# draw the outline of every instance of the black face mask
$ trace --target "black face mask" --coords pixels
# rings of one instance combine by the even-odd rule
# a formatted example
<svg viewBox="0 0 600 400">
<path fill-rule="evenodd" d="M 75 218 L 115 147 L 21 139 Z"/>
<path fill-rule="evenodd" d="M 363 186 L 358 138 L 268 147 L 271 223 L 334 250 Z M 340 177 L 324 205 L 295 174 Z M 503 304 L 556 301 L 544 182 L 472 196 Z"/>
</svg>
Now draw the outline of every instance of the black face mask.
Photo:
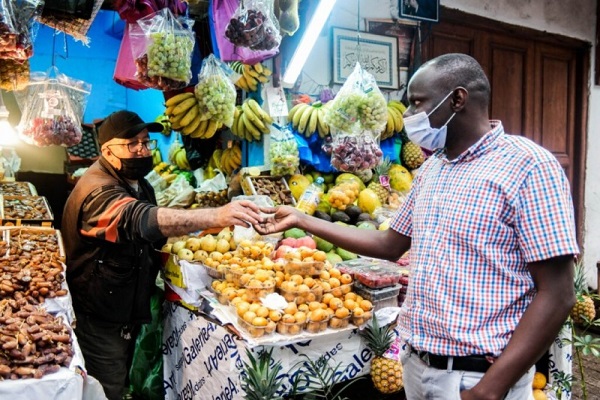
<svg viewBox="0 0 600 400">
<path fill-rule="evenodd" d="M 152 158 L 150 155 L 149 157 L 135 158 L 119 158 L 122 164 L 121 168 L 119 172 L 122 176 L 130 180 L 137 180 L 141 179 L 146 175 L 152 170 L 153 164 Z"/>
</svg>

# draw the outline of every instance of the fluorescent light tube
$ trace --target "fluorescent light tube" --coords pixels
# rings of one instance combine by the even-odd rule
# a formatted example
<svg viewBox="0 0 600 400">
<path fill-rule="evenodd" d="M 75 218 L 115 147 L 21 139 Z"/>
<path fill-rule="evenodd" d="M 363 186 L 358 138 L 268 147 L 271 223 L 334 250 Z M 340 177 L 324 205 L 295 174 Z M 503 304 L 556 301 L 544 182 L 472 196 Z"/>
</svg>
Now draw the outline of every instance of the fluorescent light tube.
<svg viewBox="0 0 600 400">
<path fill-rule="evenodd" d="M 337 0 L 321 0 L 315 11 L 309 24 L 306 28 L 298 46 L 295 51 L 290 62 L 287 67 L 282 82 L 282 87 L 289 88 L 293 87 L 311 51 L 315 44 L 317 38 L 320 34 Z"/>
</svg>

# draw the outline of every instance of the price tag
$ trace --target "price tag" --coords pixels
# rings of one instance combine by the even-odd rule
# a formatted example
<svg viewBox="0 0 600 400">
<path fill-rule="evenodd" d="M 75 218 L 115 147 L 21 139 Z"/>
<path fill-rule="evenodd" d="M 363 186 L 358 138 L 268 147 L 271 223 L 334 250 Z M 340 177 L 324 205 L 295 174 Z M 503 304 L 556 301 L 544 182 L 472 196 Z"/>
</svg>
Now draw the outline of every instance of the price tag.
<svg viewBox="0 0 600 400">
<path fill-rule="evenodd" d="M 266 95 L 267 104 L 269 113 L 272 118 L 279 117 L 287 117 L 288 111 L 287 103 L 284 92 L 282 87 L 267 87 L 265 91 Z"/>
</svg>

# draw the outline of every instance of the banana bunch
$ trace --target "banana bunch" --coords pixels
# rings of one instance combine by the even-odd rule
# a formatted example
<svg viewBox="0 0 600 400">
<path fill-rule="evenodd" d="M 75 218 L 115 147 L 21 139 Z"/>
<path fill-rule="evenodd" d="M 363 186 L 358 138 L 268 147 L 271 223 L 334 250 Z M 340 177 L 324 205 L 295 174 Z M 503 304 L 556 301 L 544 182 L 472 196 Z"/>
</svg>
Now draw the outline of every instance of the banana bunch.
<svg viewBox="0 0 600 400">
<path fill-rule="evenodd" d="M 252 65 L 248 64 L 244 64 L 238 61 L 230 62 L 230 67 L 237 73 L 243 75 L 235 83 L 236 86 L 246 91 L 257 91 L 259 82 L 264 83 L 269 82 L 269 78 L 272 74 L 272 71 L 262 65 L 260 62 Z"/>
<path fill-rule="evenodd" d="M 191 168 L 189 162 L 187 158 L 186 150 L 185 149 L 179 140 L 175 140 L 171 146 L 169 150 L 169 159 L 171 163 L 175 165 L 178 169 L 183 170 L 190 170 Z"/>
<path fill-rule="evenodd" d="M 234 122 L 231 128 L 232 133 L 237 136 L 248 141 L 259 141 L 261 138 L 261 134 L 266 134 L 270 132 L 270 126 L 273 122 L 273 120 L 268 113 L 266 113 L 256 101 L 252 99 L 248 99 L 241 104 L 241 106 L 237 106 L 234 112 Z"/>
<path fill-rule="evenodd" d="M 162 161 L 156 165 L 154 165 L 153 169 L 156 173 L 160 174 L 164 172 L 169 166 L 169 164 L 163 161 Z"/>
<path fill-rule="evenodd" d="M 227 175 L 232 175 L 233 171 L 241 167 L 241 148 L 237 142 L 234 145 L 224 150 L 223 151 L 221 156 L 220 165 L 221 166 L 220 170 Z"/>
<path fill-rule="evenodd" d="M 381 134 L 381 141 L 392 137 L 395 132 L 401 132 L 404 126 L 403 118 L 403 114 L 406 110 L 406 106 L 400 102 L 395 100 L 390 100 L 387 105 L 388 114 L 386 127 Z"/>
<path fill-rule="evenodd" d="M 296 104 L 288 113 L 288 122 L 292 122 L 293 128 L 308 138 L 317 130 L 319 135 L 322 138 L 326 137 L 330 132 L 329 126 L 325 121 L 325 114 L 327 105 L 323 105 L 320 101 L 318 101 L 310 105 L 305 103 Z"/>
<path fill-rule="evenodd" d="M 190 135 L 190 137 L 200 139 L 210 139 L 223 125 L 223 123 L 212 119 L 203 118 L 198 102 L 193 93 L 185 92 L 176 95 L 168 99 L 165 104 L 166 108 L 165 113 L 168 117 L 171 124 L 172 129 L 178 131 L 183 135 Z"/>
<path fill-rule="evenodd" d="M 216 170 L 221 170 L 221 161 L 223 150 L 217 147 L 213 152 L 207 166 L 204 170 L 205 179 L 210 179 L 216 177 Z"/>
<path fill-rule="evenodd" d="M 168 116 L 164 113 L 156 117 L 155 122 L 157 122 L 163 125 L 163 129 L 161 133 L 166 136 L 170 135 L 172 130 L 171 123 Z"/>
<path fill-rule="evenodd" d="M 162 162 L 162 157 L 159 149 L 157 148 L 156 148 L 151 152 L 152 158 L 153 166 L 156 166 L 161 164 Z"/>
</svg>

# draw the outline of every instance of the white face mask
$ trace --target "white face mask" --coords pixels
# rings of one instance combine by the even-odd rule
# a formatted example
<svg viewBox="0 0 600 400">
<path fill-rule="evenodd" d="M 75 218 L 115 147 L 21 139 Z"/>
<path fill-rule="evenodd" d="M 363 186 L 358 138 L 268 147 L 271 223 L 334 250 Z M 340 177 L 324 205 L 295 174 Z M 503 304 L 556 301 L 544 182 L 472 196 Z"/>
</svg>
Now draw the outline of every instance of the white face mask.
<svg viewBox="0 0 600 400">
<path fill-rule="evenodd" d="M 428 150 L 432 151 L 439 148 L 443 148 L 445 145 L 447 133 L 447 125 L 456 114 L 455 112 L 441 128 L 434 128 L 430 126 L 429 116 L 441 106 L 441 104 L 455 91 L 451 91 L 448 95 L 444 97 L 429 114 L 421 112 L 406 118 L 404 118 L 404 128 L 410 141 L 411 141 Z"/>
</svg>

